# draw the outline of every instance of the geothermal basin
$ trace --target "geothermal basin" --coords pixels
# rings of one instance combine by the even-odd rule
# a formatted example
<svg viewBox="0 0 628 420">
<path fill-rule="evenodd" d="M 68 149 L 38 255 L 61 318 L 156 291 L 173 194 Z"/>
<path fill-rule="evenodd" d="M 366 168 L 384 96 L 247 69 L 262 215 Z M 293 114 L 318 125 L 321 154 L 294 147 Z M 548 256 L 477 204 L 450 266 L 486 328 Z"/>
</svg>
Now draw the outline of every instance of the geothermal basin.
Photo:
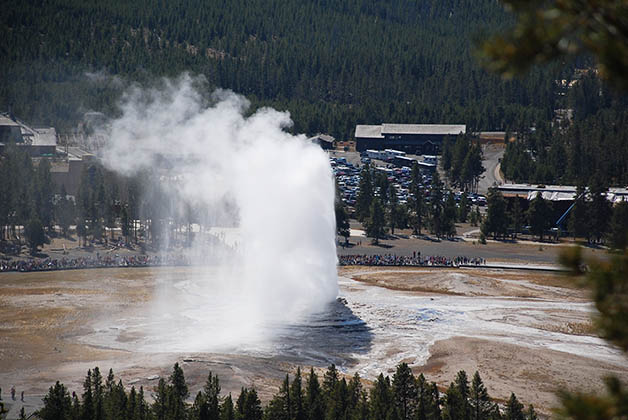
<svg viewBox="0 0 628 420">
<path fill-rule="evenodd" d="M 333 362 L 349 376 L 355 372 L 372 381 L 379 373 L 392 374 L 396 364 L 403 361 L 445 387 L 460 369 L 480 372 L 492 396 L 506 400 L 513 390 L 521 400 L 546 411 L 555 403 L 554 391 L 560 387 L 588 385 L 590 390 L 603 388 L 602 378 L 610 373 L 628 378 L 628 361 L 619 351 L 594 335 L 590 320 L 593 309 L 584 291 L 573 288 L 567 280 L 552 274 L 515 272 L 481 269 L 384 269 L 353 267 L 339 269 L 339 297 L 320 312 L 288 323 L 268 317 L 259 320 L 244 301 L 225 301 L 226 291 L 217 283 L 212 283 L 212 269 L 197 267 L 82 270 L 39 273 L 8 273 L 0 276 L 0 386 L 6 389 L 13 385 L 33 396 L 42 395 L 58 379 L 78 392 L 87 369 L 98 365 L 103 371 L 111 368 L 128 385 L 143 386 L 150 391 L 160 377 L 167 377 L 174 362 L 181 362 L 192 390 L 200 388 L 209 370 L 219 374 L 225 392 L 237 392 L 241 386 L 255 386 L 265 398 L 271 395 L 284 374 L 299 367 L 323 369 Z"/>
</svg>

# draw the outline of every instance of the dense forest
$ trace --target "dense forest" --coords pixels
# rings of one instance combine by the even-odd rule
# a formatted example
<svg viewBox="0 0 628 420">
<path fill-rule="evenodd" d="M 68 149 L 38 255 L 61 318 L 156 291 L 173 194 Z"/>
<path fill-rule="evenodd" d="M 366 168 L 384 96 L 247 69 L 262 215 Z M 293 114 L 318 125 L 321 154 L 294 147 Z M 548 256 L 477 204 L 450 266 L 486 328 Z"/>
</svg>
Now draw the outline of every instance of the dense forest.
<svg viewBox="0 0 628 420">
<path fill-rule="evenodd" d="M 566 110 L 571 110 L 570 119 L 557 123 L 539 121 L 534 127 L 520 127 L 517 133 L 517 140 L 508 144 L 502 163 L 502 170 L 507 179 L 513 181 L 546 184 L 567 184 L 576 185 L 593 183 L 594 179 L 601 180 L 605 186 L 628 186 L 628 97 L 620 95 L 599 80 L 595 74 L 588 74 L 575 81 L 570 88 L 564 91 L 561 97 Z"/>
<path fill-rule="evenodd" d="M 366 389 L 357 372 L 348 382 L 333 364 L 324 372 L 321 383 L 313 368 L 307 377 L 302 377 L 300 370 L 291 378 L 287 375 L 277 394 L 263 407 L 256 390 L 243 388 L 235 401 L 231 394 L 222 397 L 219 378 L 210 372 L 203 388 L 193 395 L 186 382 L 182 368 L 176 363 L 168 380 L 161 378 L 152 393 L 153 404 L 148 404 L 143 388 L 127 391 L 120 380 L 116 380 L 111 369 L 105 380 L 97 367 L 88 371 L 83 384 L 82 398 L 75 393 L 71 396 L 65 386 L 57 382 L 44 398 L 44 406 L 38 413 L 42 420 L 122 419 L 137 420 L 367 420 L 411 420 L 469 419 L 480 420 L 534 420 L 538 418 L 532 406 L 525 409 L 514 394 L 502 405 L 491 399 L 478 371 L 470 381 L 465 371 L 460 371 L 443 394 L 421 374 L 416 378 L 406 363 L 398 365 L 392 379 L 381 374 L 370 389 Z M 192 405 L 188 402 L 190 395 L 194 397 Z M 21 418 L 27 418 L 24 412 Z"/>
<path fill-rule="evenodd" d="M 149 84 L 159 76 L 175 76 L 185 71 L 205 76 L 207 89 L 228 88 L 247 96 L 255 106 L 268 105 L 291 111 L 298 133 L 328 132 L 340 140 L 351 137 L 356 124 L 390 122 L 433 123 L 465 123 L 470 130 L 501 130 L 551 120 L 556 104 L 556 79 L 571 78 L 575 63 L 562 68 L 533 68 L 526 78 L 505 81 L 481 68 L 474 54 L 479 40 L 511 23 L 512 18 L 495 0 L 398 0 L 388 1 L 344 0 L 271 1 L 177 0 L 107 1 L 87 0 L 7 0 L 0 18 L 0 108 L 34 124 L 53 124 L 64 134 L 77 125 L 88 110 L 115 116 L 118 95 L 133 82 Z"/>
</svg>

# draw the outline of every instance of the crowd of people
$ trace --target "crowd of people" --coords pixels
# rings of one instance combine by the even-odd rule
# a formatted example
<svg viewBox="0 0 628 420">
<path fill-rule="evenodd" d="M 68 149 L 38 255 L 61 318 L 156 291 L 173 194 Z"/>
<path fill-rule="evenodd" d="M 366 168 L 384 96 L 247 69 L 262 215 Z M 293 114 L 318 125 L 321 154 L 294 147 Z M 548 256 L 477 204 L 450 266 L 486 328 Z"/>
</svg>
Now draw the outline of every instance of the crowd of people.
<svg viewBox="0 0 628 420">
<path fill-rule="evenodd" d="M 112 267 L 137 267 L 160 266 L 174 266 L 189 265 L 189 259 L 182 255 L 107 255 L 103 256 L 98 254 L 95 256 L 57 259 L 51 258 L 42 259 L 22 260 L 0 261 L 0 272 L 17 271 L 21 272 L 63 270 L 70 269 L 103 268 Z"/>
<path fill-rule="evenodd" d="M 23 260 L 0 261 L 0 272 L 6 272 L 13 271 L 22 272 L 96 268 L 121 267 L 175 266 L 189 265 L 191 261 L 184 255 L 108 255 L 102 256 L 98 254 L 96 256 L 54 259 L 54 258 Z M 373 255 L 339 255 L 339 265 L 344 266 L 352 265 L 375 266 L 434 266 L 457 267 L 463 265 L 485 265 L 485 259 L 477 257 L 456 256 L 452 258 L 443 256 L 424 256 L 416 252 L 412 255 L 402 256 L 393 254 Z"/>
<path fill-rule="evenodd" d="M 403 256 L 399 256 L 394 254 L 374 255 L 343 255 L 339 256 L 339 265 L 343 266 L 354 265 L 377 266 L 433 266 L 456 267 L 463 265 L 482 265 L 486 263 L 485 259 L 477 257 L 457 256 L 452 258 L 443 256 L 422 256 L 420 252 L 414 252 L 413 255 Z"/>
</svg>

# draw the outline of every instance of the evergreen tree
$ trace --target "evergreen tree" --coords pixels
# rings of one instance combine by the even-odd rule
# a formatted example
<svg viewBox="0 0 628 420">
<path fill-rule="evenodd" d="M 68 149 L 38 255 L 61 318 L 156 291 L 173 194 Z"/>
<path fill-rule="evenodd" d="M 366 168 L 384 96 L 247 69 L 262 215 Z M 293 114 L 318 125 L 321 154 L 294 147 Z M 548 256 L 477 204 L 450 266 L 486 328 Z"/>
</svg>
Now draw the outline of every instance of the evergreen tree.
<svg viewBox="0 0 628 420">
<path fill-rule="evenodd" d="M 289 393 L 291 405 L 291 411 L 292 419 L 297 420 L 306 420 L 306 413 L 305 409 L 303 389 L 302 384 L 302 380 L 300 367 L 298 367 L 294 378 L 290 388 L 290 393 Z"/>
<path fill-rule="evenodd" d="M 538 420 L 538 417 L 532 405 L 529 405 L 528 409 L 526 412 L 525 419 L 528 420 Z"/>
<path fill-rule="evenodd" d="M 623 201 L 615 205 L 615 206 L 612 210 L 612 215 L 609 227 L 609 232 L 610 246 L 616 250 L 622 250 L 628 248 L 628 202 Z"/>
<path fill-rule="evenodd" d="M 439 238 L 442 234 L 443 216 L 443 194 L 442 190 L 443 186 L 437 171 L 433 173 L 430 195 L 430 207 L 429 205 L 432 232 Z"/>
<path fill-rule="evenodd" d="M 521 207 L 519 198 L 515 197 L 513 201 L 513 205 L 512 210 L 510 216 L 511 221 L 512 219 L 513 232 L 514 238 L 517 238 L 517 234 L 521 231 L 522 227 L 523 219 L 523 213 Z"/>
<path fill-rule="evenodd" d="M 154 397 L 154 402 L 151 408 L 153 415 L 156 420 L 164 420 L 169 419 L 169 413 L 171 410 L 169 391 L 166 381 L 162 378 L 160 378 L 156 390 Z"/>
<path fill-rule="evenodd" d="M 173 371 L 169 378 L 169 390 L 168 394 L 169 400 L 170 417 L 176 420 L 184 419 L 186 415 L 186 406 L 185 402 L 189 395 L 189 391 L 185 380 L 183 371 L 177 362 L 173 367 Z"/>
<path fill-rule="evenodd" d="M 71 400 L 69 393 L 63 384 L 61 384 L 57 381 L 54 386 L 50 387 L 47 395 L 43 399 L 44 406 L 38 411 L 38 416 L 43 420 L 65 420 L 71 418 L 72 409 Z"/>
<path fill-rule="evenodd" d="M 469 403 L 469 399 L 470 393 L 468 379 L 465 371 L 462 370 L 457 373 L 454 383 L 459 393 L 461 399 L 462 409 L 462 415 L 461 420 L 468 420 L 470 417 L 471 411 Z"/>
<path fill-rule="evenodd" d="M 552 225 L 550 204 L 543 198 L 541 193 L 539 192 L 534 199 L 530 202 L 530 206 L 528 210 L 528 220 L 533 234 L 538 235 L 540 240 L 543 241 L 544 232 Z"/>
<path fill-rule="evenodd" d="M 462 223 L 466 223 L 469 215 L 469 210 L 470 204 L 467 193 L 463 192 L 460 199 L 458 210 L 458 220 Z"/>
<path fill-rule="evenodd" d="M 487 205 L 488 207 L 486 217 L 481 226 L 482 233 L 488 237 L 491 233 L 496 240 L 498 236 L 503 236 L 507 233 L 508 221 L 506 209 L 506 203 L 500 191 L 494 188 L 490 188 L 487 197 Z"/>
<path fill-rule="evenodd" d="M 372 420 L 387 419 L 394 406 L 392 402 L 392 393 L 389 377 L 384 378 L 383 374 L 380 374 L 370 392 L 370 419 Z"/>
<path fill-rule="evenodd" d="M 415 385 L 415 379 L 409 367 L 406 363 L 401 363 L 397 368 L 392 380 L 392 386 L 394 398 L 394 403 L 397 413 L 397 417 L 401 420 L 408 420 L 415 417 L 416 401 L 417 395 Z"/>
<path fill-rule="evenodd" d="M 493 404 L 490 399 L 488 393 L 478 372 L 476 371 L 473 377 L 470 392 L 470 408 L 471 414 L 470 416 L 471 420 L 488 420 L 493 409 Z"/>
<path fill-rule="evenodd" d="M 526 420 L 523 410 L 523 405 L 519 402 L 514 393 L 512 393 L 506 405 L 504 415 L 504 420 Z"/>
<path fill-rule="evenodd" d="M 37 215 L 45 228 L 48 229 L 52 228 L 54 216 L 54 206 L 53 199 L 55 190 L 50 171 L 50 163 L 48 159 L 41 159 L 36 171 L 35 188 L 36 203 Z"/>
<path fill-rule="evenodd" d="M 322 419 L 325 412 L 324 402 L 318 378 L 312 367 L 308 378 L 305 396 L 305 407 L 307 414 L 307 419 L 309 420 Z"/>
<path fill-rule="evenodd" d="M 594 179 L 589 189 L 591 197 L 588 210 L 589 230 L 592 239 L 596 242 L 600 242 L 601 240 L 606 234 L 608 230 L 608 225 L 611 213 L 611 209 L 606 196 L 607 189 L 602 182 L 599 175 L 594 178 Z"/>
<path fill-rule="evenodd" d="M 363 222 L 371 216 L 370 210 L 371 211 L 374 191 L 371 176 L 371 170 L 368 164 L 362 168 L 360 175 L 359 190 L 356 202 L 356 216 L 359 221 Z"/>
<path fill-rule="evenodd" d="M 88 370 L 87 375 L 83 383 L 83 389 L 82 402 L 83 400 L 81 415 L 81 420 L 89 420 L 93 419 L 95 410 L 95 405 L 93 395 L 92 381 L 92 377 L 91 370 Z"/>
<path fill-rule="evenodd" d="M 446 237 L 451 238 L 456 235 L 456 227 L 455 223 L 456 221 L 457 209 L 455 200 L 453 194 L 450 192 L 448 195 L 444 205 L 442 223 L 442 231 Z"/>
<path fill-rule="evenodd" d="M 217 375 L 213 375 L 211 371 L 210 371 L 203 390 L 204 394 L 203 395 L 207 406 L 208 414 L 208 420 L 218 420 L 220 415 L 220 393 L 221 389 L 218 376 Z"/>
<path fill-rule="evenodd" d="M 32 255 L 36 255 L 38 247 L 44 245 L 46 242 L 46 236 L 42 224 L 38 218 L 34 217 L 29 220 L 29 221 L 25 229 L 25 235 Z"/>
<path fill-rule="evenodd" d="M 335 207 L 336 227 L 337 234 L 343 237 L 346 244 L 350 235 L 350 229 L 349 218 L 346 211 L 342 201 L 337 199 L 335 203 Z"/>
<path fill-rule="evenodd" d="M 220 420 L 235 420 L 235 412 L 231 395 L 230 393 L 229 395 L 225 397 L 222 403 L 220 411 Z"/>
<path fill-rule="evenodd" d="M 380 239 L 384 237 L 386 231 L 385 222 L 385 215 L 384 208 L 381 201 L 380 201 L 379 197 L 375 197 L 372 202 L 370 212 L 370 216 L 366 222 L 366 232 L 367 236 L 373 238 L 373 243 L 378 244 Z"/>
<path fill-rule="evenodd" d="M 585 189 L 583 185 L 579 184 L 576 190 L 576 198 L 573 209 L 571 211 L 568 228 L 572 233 L 575 240 L 578 237 L 582 238 L 588 236 L 587 227 L 588 224 L 587 219 L 587 206 L 586 202 Z"/>
<path fill-rule="evenodd" d="M 411 222 L 413 229 L 414 235 L 420 235 L 423 224 L 423 217 L 425 210 L 425 199 L 421 181 L 421 176 L 418 164 L 414 163 L 412 167 L 410 191 L 411 191 L 412 195 L 410 202 L 412 214 L 411 217 Z"/>
<path fill-rule="evenodd" d="M 448 420 L 453 420 L 464 419 L 465 413 L 465 405 L 463 399 L 457 386 L 452 382 L 445 393 L 444 400 L 443 415 L 443 419 Z"/>
<path fill-rule="evenodd" d="M 400 214 L 398 202 L 397 192 L 394 185 L 390 185 L 389 190 L 389 202 L 388 221 L 392 236 L 394 234 L 395 227 L 400 227 Z"/>
</svg>

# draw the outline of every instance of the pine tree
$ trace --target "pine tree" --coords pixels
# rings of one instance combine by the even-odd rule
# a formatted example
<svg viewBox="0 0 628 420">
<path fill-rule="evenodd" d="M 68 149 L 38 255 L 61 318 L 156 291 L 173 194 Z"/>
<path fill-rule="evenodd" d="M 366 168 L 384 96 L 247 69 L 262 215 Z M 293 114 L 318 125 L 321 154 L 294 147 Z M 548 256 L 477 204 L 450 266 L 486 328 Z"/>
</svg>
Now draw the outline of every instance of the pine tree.
<svg viewBox="0 0 628 420">
<path fill-rule="evenodd" d="M 366 222 L 366 232 L 367 236 L 373 238 L 373 243 L 378 244 L 380 239 L 384 237 L 386 231 L 385 222 L 385 214 L 384 209 L 379 197 L 375 197 L 372 202 L 370 212 L 370 216 Z"/>
<path fill-rule="evenodd" d="M 307 412 L 307 419 L 309 420 L 322 419 L 324 415 L 325 411 L 323 396 L 317 376 L 312 367 L 311 369 L 308 378 L 305 396 L 305 408 Z"/>
<path fill-rule="evenodd" d="M 218 376 L 217 375 L 213 375 L 211 371 L 210 371 L 206 382 L 203 389 L 204 395 L 203 395 L 207 405 L 208 415 L 208 420 L 218 420 L 220 415 L 220 393 L 221 389 Z"/>
<path fill-rule="evenodd" d="M 430 207 L 429 205 L 432 231 L 439 239 L 442 233 L 443 202 L 442 200 L 443 196 L 442 189 L 443 185 L 437 172 L 433 172 L 432 183 L 430 195 Z"/>
<path fill-rule="evenodd" d="M 528 220 L 533 234 L 538 235 L 540 240 L 543 241 L 544 232 L 551 226 L 552 222 L 550 218 L 551 216 L 551 211 L 549 203 L 543 198 L 541 193 L 539 192 L 534 199 L 530 202 L 530 206 L 528 210 Z"/>
<path fill-rule="evenodd" d="M 186 412 L 186 406 L 185 402 L 189 395 L 189 391 L 185 380 L 183 371 L 177 362 L 173 367 L 173 371 L 169 378 L 170 388 L 169 392 L 170 402 L 170 417 L 176 420 L 185 418 Z"/>
<path fill-rule="evenodd" d="M 485 236 L 492 234 L 494 239 L 507 233 L 508 221 L 506 209 L 506 203 L 500 191 L 494 188 L 490 188 L 487 197 L 487 206 L 488 206 L 486 218 L 482 224 L 481 229 Z"/>
<path fill-rule="evenodd" d="M 611 247 L 616 250 L 624 250 L 628 245 L 628 202 L 623 201 L 617 204 L 616 204 L 612 211 L 612 215 L 609 227 L 609 238 Z"/>
<path fill-rule="evenodd" d="M 157 385 L 156 392 L 154 398 L 154 402 L 151 408 L 153 415 L 156 420 L 165 420 L 169 418 L 170 407 L 171 407 L 169 400 L 170 400 L 170 393 L 166 381 L 161 377 Z"/>
<path fill-rule="evenodd" d="M 70 396 L 65 386 L 57 381 L 54 386 L 50 387 L 47 395 L 43 399 L 44 406 L 38 412 L 39 417 L 43 420 L 63 420 L 71 418 L 72 410 L 72 404 Z"/>
<path fill-rule="evenodd" d="M 30 249 L 31 255 L 36 255 L 38 247 L 44 245 L 46 242 L 46 236 L 41 222 L 38 218 L 34 217 L 29 220 L 27 225 L 25 229 L 25 235 Z"/>
<path fill-rule="evenodd" d="M 525 420 L 525 416 L 523 412 L 523 405 L 517 399 L 514 393 L 512 393 L 506 405 L 504 415 L 504 420 Z"/>
<path fill-rule="evenodd" d="M 457 386 L 452 382 L 445 393 L 444 400 L 443 419 L 448 420 L 453 420 L 464 419 L 465 413 L 465 405 L 463 399 Z"/>
<path fill-rule="evenodd" d="M 384 378 L 383 374 L 380 374 L 370 392 L 370 406 L 371 420 L 387 419 L 391 411 L 393 411 L 392 394 L 389 377 Z"/>
<path fill-rule="evenodd" d="M 392 387 L 394 399 L 394 404 L 397 411 L 397 415 L 400 420 L 408 420 L 414 417 L 416 406 L 416 399 L 417 395 L 415 385 L 415 379 L 409 367 L 406 363 L 401 363 L 397 368 L 392 380 Z"/>
<path fill-rule="evenodd" d="M 388 220 L 392 236 L 394 233 L 395 227 L 399 227 L 400 223 L 399 222 L 399 210 L 397 192 L 394 186 L 392 184 L 389 188 L 389 203 Z"/>
<path fill-rule="evenodd" d="M 302 386 L 302 380 L 300 367 L 298 367 L 294 378 L 290 388 L 290 393 L 291 411 L 292 419 L 297 420 L 306 420 L 306 414 L 304 406 L 304 396 Z"/>
<path fill-rule="evenodd" d="M 360 174 L 359 191 L 356 202 L 356 215 L 359 221 L 363 222 L 369 218 L 374 194 L 370 167 L 368 164 L 363 167 Z"/>
<path fill-rule="evenodd" d="M 470 418 L 473 420 L 488 420 L 494 404 L 491 401 L 487 391 L 478 372 L 476 371 L 473 377 L 470 392 L 470 404 L 471 414 Z"/>
<path fill-rule="evenodd" d="M 455 226 L 457 212 L 456 203 L 453 194 L 449 193 L 445 203 L 443 211 L 442 226 L 442 232 L 449 238 L 453 238 L 456 234 L 456 224 Z"/>
<path fill-rule="evenodd" d="M 517 234 L 521 231 L 522 227 L 523 219 L 523 215 L 521 207 L 519 198 L 515 197 L 513 204 L 513 206 L 510 217 L 512 221 L 514 238 L 517 238 Z"/>
<path fill-rule="evenodd" d="M 225 397 L 222 403 L 221 407 L 220 420 L 235 420 L 235 413 L 232 398 L 230 393 L 229 395 Z"/>
<path fill-rule="evenodd" d="M 84 381 L 83 386 L 84 391 L 82 397 L 83 405 L 82 403 L 81 420 L 89 420 L 93 419 L 94 415 L 95 407 L 93 395 L 92 381 L 92 377 L 91 370 L 88 370 L 87 375 Z"/>
<path fill-rule="evenodd" d="M 589 188 L 589 191 L 591 195 L 591 200 L 588 204 L 588 210 L 587 214 L 589 222 L 589 237 L 598 243 L 606 233 L 608 229 L 608 222 L 610 218 L 610 207 L 606 198 L 606 188 L 602 182 L 599 173 L 595 175 Z"/>
<path fill-rule="evenodd" d="M 583 185 L 579 184 L 576 190 L 576 200 L 570 215 L 568 227 L 575 239 L 579 237 L 580 238 L 587 236 L 587 206 L 586 202 L 585 189 Z"/>
<path fill-rule="evenodd" d="M 420 235 L 423 224 L 423 217 L 425 210 L 425 201 L 424 192 L 421 186 L 418 165 L 414 164 L 412 170 L 411 188 L 412 197 L 410 201 L 411 209 L 412 213 L 410 219 L 414 235 Z"/>
<path fill-rule="evenodd" d="M 466 223 L 469 215 L 469 207 L 470 205 L 467 193 L 463 192 L 460 199 L 458 211 L 458 220 L 462 223 Z"/>
<path fill-rule="evenodd" d="M 461 399 L 462 409 L 462 415 L 461 420 L 468 420 L 470 417 L 470 411 L 469 398 L 470 392 L 469 388 L 468 379 L 465 371 L 462 370 L 458 372 L 454 383 L 459 393 Z"/>
</svg>

